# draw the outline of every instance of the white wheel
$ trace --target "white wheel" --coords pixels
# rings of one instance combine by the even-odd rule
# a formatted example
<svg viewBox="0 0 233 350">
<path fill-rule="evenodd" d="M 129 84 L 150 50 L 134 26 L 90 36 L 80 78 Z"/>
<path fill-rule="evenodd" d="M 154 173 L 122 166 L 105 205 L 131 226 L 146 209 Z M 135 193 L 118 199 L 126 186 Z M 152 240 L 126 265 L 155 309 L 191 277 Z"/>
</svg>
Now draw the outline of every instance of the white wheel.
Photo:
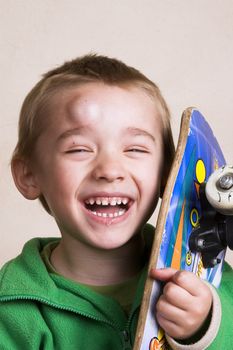
<svg viewBox="0 0 233 350">
<path fill-rule="evenodd" d="M 215 171 L 209 178 L 207 182 L 205 192 L 206 192 L 206 196 L 210 204 L 219 212 L 225 215 L 233 215 L 233 166 L 223 166 Z"/>
</svg>

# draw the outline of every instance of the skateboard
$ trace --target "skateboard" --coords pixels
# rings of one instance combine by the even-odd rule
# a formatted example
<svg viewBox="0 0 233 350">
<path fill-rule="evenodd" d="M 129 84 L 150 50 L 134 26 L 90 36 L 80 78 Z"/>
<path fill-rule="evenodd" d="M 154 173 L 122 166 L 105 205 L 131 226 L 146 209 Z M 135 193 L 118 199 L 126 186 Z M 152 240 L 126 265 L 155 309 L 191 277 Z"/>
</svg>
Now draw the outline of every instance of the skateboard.
<svg viewBox="0 0 233 350">
<path fill-rule="evenodd" d="M 228 244 L 233 250 L 233 239 L 229 237 L 229 227 L 233 228 L 233 215 L 228 223 L 225 214 L 233 214 L 233 168 L 224 168 L 226 162 L 220 147 L 208 123 L 198 110 L 190 107 L 184 111 L 182 116 L 179 139 L 173 164 L 164 193 L 158 217 L 149 266 L 149 270 L 153 267 L 161 268 L 170 267 L 178 269 L 191 271 L 217 288 L 220 284 L 226 247 Z M 154 316 L 155 305 L 161 292 L 161 283 L 148 278 L 146 282 L 133 350 L 160 350 L 171 349 L 166 341 L 163 330 L 159 327 Z M 224 235 L 227 231 L 228 237 L 223 239 L 219 236 L 219 227 L 224 227 Z M 220 173 L 213 175 L 208 187 L 204 185 L 212 173 L 218 169 Z M 215 208 L 224 208 L 222 214 L 218 213 Z M 206 222 L 210 224 L 212 228 L 204 226 Z M 213 226 L 213 217 L 215 222 Z"/>
</svg>

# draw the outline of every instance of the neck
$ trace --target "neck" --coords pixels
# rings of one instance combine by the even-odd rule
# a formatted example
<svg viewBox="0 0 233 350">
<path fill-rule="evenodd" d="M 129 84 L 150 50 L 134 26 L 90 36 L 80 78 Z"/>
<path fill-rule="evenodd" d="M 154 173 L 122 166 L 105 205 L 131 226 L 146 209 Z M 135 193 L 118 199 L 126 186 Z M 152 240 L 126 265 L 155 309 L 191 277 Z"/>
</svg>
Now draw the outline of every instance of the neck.
<svg viewBox="0 0 233 350">
<path fill-rule="evenodd" d="M 138 234 L 131 239 L 127 244 L 119 248 L 110 251 L 97 249 L 89 246 L 79 241 L 67 242 L 63 237 L 59 244 L 52 253 L 51 258 L 51 262 L 57 272 L 65 277 L 84 284 L 95 285 L 107 285 L 123 283 L 125 281 L 136 275 L 141 269 L 143 265 L 144 245 L 144 241 L 142 236 Z"/>
</svg>

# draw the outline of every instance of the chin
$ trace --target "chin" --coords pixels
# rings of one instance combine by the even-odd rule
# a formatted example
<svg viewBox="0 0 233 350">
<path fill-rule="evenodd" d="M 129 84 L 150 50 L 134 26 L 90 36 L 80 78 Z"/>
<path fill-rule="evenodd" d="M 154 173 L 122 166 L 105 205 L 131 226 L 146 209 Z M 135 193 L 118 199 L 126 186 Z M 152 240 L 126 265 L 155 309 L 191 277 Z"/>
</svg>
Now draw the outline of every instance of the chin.
<svg viewBox="0 0 233 350">
<path fill-rule="evenodd" d="M 127 239 L 127 240 L 118 241 L 106 240 L 103 242 L 99 242 L 95 244 L 95 247 L 100 250 L 107 251 L 115 250 L 119 249 L 127 244 L 130 240 L 131 239 Z"/>
</svg>

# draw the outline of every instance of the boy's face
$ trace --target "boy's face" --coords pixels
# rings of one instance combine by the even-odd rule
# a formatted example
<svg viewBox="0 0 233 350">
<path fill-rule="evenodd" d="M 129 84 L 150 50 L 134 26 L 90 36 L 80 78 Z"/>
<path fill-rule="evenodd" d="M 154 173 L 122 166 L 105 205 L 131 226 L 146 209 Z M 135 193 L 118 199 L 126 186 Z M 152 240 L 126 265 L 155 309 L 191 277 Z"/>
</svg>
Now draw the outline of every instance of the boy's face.
<svg viewBox="0 0 233 350">
<path fill-rule="evenodd" d="M 58 93 L 53 98 L 48 109 L 48 125 L 38 140 L 35 153 L 34 176 L 41 192 L 49 205 L 52 214 L 56 220 L 64 239 L 76 239 L 92 247 L 104 249 L 112 249 L 120 247 L 130 240 L 141 228 L 153 212 L 157 202 L 159 194 L 162 168 L 162 124 L 154 102 L 144 91 L 137 88 L 124 88 L 96 83 L 90 83 Z"/>
</svg>

